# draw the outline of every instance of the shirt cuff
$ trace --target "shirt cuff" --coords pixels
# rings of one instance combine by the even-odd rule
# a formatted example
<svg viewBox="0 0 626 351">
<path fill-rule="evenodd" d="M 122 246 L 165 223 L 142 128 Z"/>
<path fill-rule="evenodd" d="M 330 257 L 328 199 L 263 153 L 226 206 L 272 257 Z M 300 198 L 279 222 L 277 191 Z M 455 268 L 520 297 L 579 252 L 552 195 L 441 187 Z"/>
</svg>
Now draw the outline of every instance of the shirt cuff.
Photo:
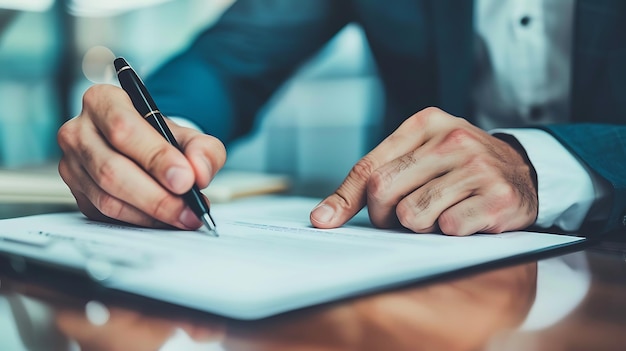
<svg viewBox="0 0 626 351">
<path fill-rule="evenodd" d="M 539 204 L 538 215 L 535 225 L 544 228 L 548 228 L 555 225 L 566 231 L 575 231 L 579 229 L 596 198 L 596 193 L 591 175 L 576 157 L 572 154 L 550 134 L 540 129 L 499 129 L 490 131 L 491 134 L 498 133 L 504 133 L 514 136 L 524 148 L 530 161 L 536 170 L 538 185 L 538 200 Z"/>
</svg>

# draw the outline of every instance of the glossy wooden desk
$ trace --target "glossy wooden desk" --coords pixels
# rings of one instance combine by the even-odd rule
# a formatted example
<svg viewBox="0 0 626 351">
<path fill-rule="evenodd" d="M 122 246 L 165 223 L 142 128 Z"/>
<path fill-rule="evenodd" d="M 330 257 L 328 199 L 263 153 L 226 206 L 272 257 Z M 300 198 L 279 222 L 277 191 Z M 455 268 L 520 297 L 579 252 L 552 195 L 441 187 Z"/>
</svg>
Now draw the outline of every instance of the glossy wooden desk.
<svg viewBox="0 0 626 351">
<path fill-rule="evenodd" d="M 83 290 L 68 281 L 51 284 L 39 273 L 30 275 L 28 270 L 19 275 L 5 264 L 0 275 L 0 350 L 243 350 L 451 350 L 626 350 L 626 244 L 604 243 L 583 251 L 491 270 L 428 284 L 423 284 L 294 312 L 268 319 L 250 322 L 230 320 L 135 297 L 112 295 L 105 291 Z"/>
</svg>

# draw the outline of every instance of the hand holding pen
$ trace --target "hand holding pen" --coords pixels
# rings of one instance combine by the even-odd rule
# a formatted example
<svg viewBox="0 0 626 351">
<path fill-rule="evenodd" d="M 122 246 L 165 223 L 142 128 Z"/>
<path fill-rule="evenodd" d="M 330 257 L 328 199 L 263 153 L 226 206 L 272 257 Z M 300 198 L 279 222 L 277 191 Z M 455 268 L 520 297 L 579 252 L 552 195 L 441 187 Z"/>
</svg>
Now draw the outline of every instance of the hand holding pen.
<svg viewBox="0 0 626 351">
<path fill-rule="evenodd" d="M 114 64 L 120 84 L 129 96 L 135 108 L 151 126 L 161 134 L 166 139 L 168 143 L 179 149 L 181 148 L 166 123 L 164 117 L 156 105 L 144 84 L 136 73 L 123 58 L 116 58 Z M 215 222 L 211 216 L 207 202 L 201 193 L 197 185 L 194 184 L 191 189 L 182 195 L 185 202 L 196 216 L 201 220 L 208 230 L 211 235 L 217 236 Z"/>
<path fill-rule="evenodd" d="M 74 195 L 80 210 L 89 218 L 100 220 L 117 220 L 141 226 L 156 227 L 172 226 L 187 230 L 199 229 L 203 224 L 181 196 L 188 192 L 194 184 L 201 188 L 205 187 L 225 162 L 226 154 L 224 146 L 218 139 L 195 130 L 181 127 L 166 119 L 164 120 L 181 149 L 172 145 L 138 113 L 126 91 L 111 85 L 95 85 L 86 91 L 83 97 L 83 109 L 78 116 L 68 121 L 58 131 L 58 141 L 63 153 L 59 166 L 59 173 Z"/>
</svg>

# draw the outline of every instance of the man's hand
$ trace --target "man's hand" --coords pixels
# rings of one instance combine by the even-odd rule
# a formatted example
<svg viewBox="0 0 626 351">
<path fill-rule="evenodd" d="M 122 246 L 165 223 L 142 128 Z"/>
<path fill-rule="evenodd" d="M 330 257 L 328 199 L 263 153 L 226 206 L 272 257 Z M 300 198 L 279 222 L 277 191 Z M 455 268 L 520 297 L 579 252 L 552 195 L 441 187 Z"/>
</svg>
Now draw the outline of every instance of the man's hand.
<svg viewBox="0 0 626 351">
<path fill-rule="evenodd" d="M 215 174 L 225 164 L 226 152 L 222 143 L 215 138 L 194 130 L 177 126 L 174 122 L 167 121 L 183 152 L 172 146 L 138 114 L 127 95 L 122 89 L 109 85 L 95 85 L 86 91 L 83 97 L 83 109 L 79 116 L 65 123 L 58 131 L 58 142 L 63 152 L 63 156 L 59 164 L 59 173 L 72 192 L 81 211 L 89 218 L 104 220 L 112 219 L 143 226 L 161 227 L 169 225 L 184 229 L 197 229 L 201 223 L 183 201 L 180 195 L 188 191 L 195 182 L 200 188 L 206 187 Z"/>
<path fill-rule="evenodd" d="M 538 207 L 537 191 L 532 174 L 532 167 L 520 153 L 507 143 L 470 124 L 466 120 L 452 116 L 436 108 L 428 108 L 417 113 L 408 119 L 393 133 L 355 165 L 348 176 L 335 192 L 320 203 L 311 213 L 311 223 L 317 228 L 332 228 L 341 226 L 357 213 L 363 206 L 367 205 L 371 221 L 375 226 L 385 228 L 401 225 L 417 233 L 433 232 L 438 228 L 444 233 L 450 235 L 467 235 L 478 232 L 495 233 L 526 228 L 536 221 Z"/>
</svg>

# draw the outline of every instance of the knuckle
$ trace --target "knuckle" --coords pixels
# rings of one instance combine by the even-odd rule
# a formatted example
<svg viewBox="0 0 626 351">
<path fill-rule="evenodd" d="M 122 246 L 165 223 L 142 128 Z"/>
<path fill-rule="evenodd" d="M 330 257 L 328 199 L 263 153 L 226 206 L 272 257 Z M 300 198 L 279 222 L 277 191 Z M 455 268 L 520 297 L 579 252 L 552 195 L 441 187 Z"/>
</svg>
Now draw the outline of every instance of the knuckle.
<svg viewBox="0 0 626 351">
<path fill-rule="evenodd" d="M 118 146 L 128 142 L 128 141 L 135 132 L 133 124 L 129 123 L 126 115 L 119 111 L 109 113 L 107 120 L 108 127 L 105 132 L 107 140 L 114 146 Z"/>
<path fill-rule="evenodd" d="M 495 214 L 485 215 L 485 224 L 481 232 L 486 233 L 494 234 L 503 232 L 507 230 L 507 225 L 506 225 L 502 215 Z"/>
<path fill-rule="evenodd" d="M 209 138 L 209 147 L 212 153 L 207 158 L 211 164 L 212 169 L 216 171 L 217 170 L 223 167 L 226 161 L 227 157 L 227 151 L 225 145 L 218 139 L 212 136 L 208 136 Z"/>
<path fill-rule="evenodd" d="M 211 136 L 206 135 L 210 138 L 209 139 L 213 146 L 211 147 L 216 149 L 221 153 L 227 154 L 226 153 L 227 151 L 225 146 L 218 138 Z"/>
<path fill-rule="evenodd" d="M 82 99 L 83 113 L 87 113 L 96 111 L 102 107 L 102 103 L 107 100 L 102 98 L 108 96 L 109 96 L 117 92 L 118 94 L 120 89 L 115 87 L 111 85 L 103 84 L 96 84 L 89 87 L 83 94 Z"/>
<path fill-rule="evenodd" d="M 82 100 L 83 107 L 88 108 L 89 108 L 95 105 L 98 100 L 98 99 L 102 92 L 102 86 L 100 85 L 92 85 L 85 91 L 83 95 Z"/>
<path fill-rule="evenodd" d="M 504 205 L 509 204 L 516 200 L 516 191 L 512 185 L 505 182 L 499 182 L 494 184 L 490 190 L 495 198 L 496 203 Z"/>
<path fill-rule="evenodd" d="M 370 175 L 367 181 L 367 189 L 369 198 L 376 202 L 387 203 L 391 201 L 398 201 L 400 196 L 393 191 L 393 185 L 398 175 L 415 164 L 416 160 L 413 153 L 409 153 L 402 156 L 392 163 L 387 165 L 387 166 L 375 169 Z"/>
<path fill-rule="evenodd" d="M 407 228 L 410 227 L 415 214 L 414 210 L 411 206 L 407 204 L 408 202 L 406 199 L 398 203 L 396 207 L 396 214 L 397 218 L 401 225 Z"/>
<path fill-rule="evenodd" d="M 73 145 L 78 157 L 81 159 L 81 163 L 86 165 L 92 163 L 94 159 L 94 150 L 92 149 L 92 145 L 90 145 L 89 141 L 85 141 L 84 139 L 80 139 L 75 141 L 75 145 Z"/>
<path fill-rule="evenodd" d="M 497 203 L 487 208 L 487 213 L 484 215 L 485 221 L 487 224 L 483 230 L 484 232 L 489 233 L 502 233 L 510 228 L 510 224 L 513 219 L 509 217 L 509 212 L 503 209 L 508 203 L 504 202 L 499 205 Z"/>
<path fill-rule="evenodd" d="M 106 216 L 110 218 L 119 219 L 123 210 L 123 206 L 122 202 L 108 193 L 103 192 L 97 197 L 95 205 L 99 212 Z"/>
<path fill-rule="evenodd" d="M 428 223 L 428 219 L 420 215 L 421 211 L 417 209 L 414 205 L 414 201 L 403 199 L 396 207 L 396 215 L 398 220 L 403 227 L 410 229 L 416 232 L 420 232 L 432 225 L 432 223 Z"/>
<path fill-rule="evenodd" d="M 500 224 L 496 224 L 489 228 L 490 229 L 485 230 L 486 233 L 495 234 L 503 233 L 505 230 L 506 232 L 506 228 L 504 224 L 498 223 Z"/>
<path fill-rule="evenodd" d="M 66 122 L 58 129 L 57 134 L 57 142 L 63 152 L 67 152 L 74 144 L 74 140 L 76 139 L 78 134 L 74 125 L 76 123 L 72 120 Z"/>
<path fill-rule="evenodd" d="M 164 222 L 171 223 L 175 220 L 174 215 L 179 213 L 183 208 L 177 208 L 181 206 L 176 206 L 172 196 L 166 193 L 156 199 L 156 201 L 151 202 L 151 206 L 148 210 L 148 214 L 152 217 L 159 220 Z"/>
<path fill-rule="evenodd" d="M 431 118 L 435 116 L 440 115 L 444 113 L 440 108 L 432 106 L 429 106 L 417 113 L 425 116 L 423 117 Z"/>
<path fill-rule="evenodd" d="M 217 161 L 217 165 L 220 169 L 224 164 L 226 160 L 227 156 L 227 151 L 225 145 L 218 139 L 214 137 L 210 137 L 214 140 L 213 144 L 215 149 L 216 149 L 218 157 Z"/>
<path fill-rule="evenodd" d="M 409 152 L 409 153 L 403 155 L 399 158 L 395 164 L 395 168 L 393 170 L 389 175 L 392 176 L 398 173 L 402 172 L 411 167 L 417 163 L 417 160 L 413 152 Z"/>
<path fill-rule="evenodd" d="M 226 163 L 227 151 L 223 143 L 218 139 L 209 135 L 197 133 L 186 142 L 181 143 L 182 149 L 177 151 L 181 152 L 188 158 L 193 168 L 194 164 L 200 167 L 200 172 L 196 174 L 196 182 L 199 186 L 204 187 L 208 185 L 211 179 Z"/>
<path fill-rule="evenodd" d="M 62 157 L 59 162 L 57 169 L 60 176 L 64 181 L 67 184 L 70 178 L 70 171 L 69 166 L 65 157 Z"/>
<path fill-rule="evenodd" d="M 111 190 L 115 189 L 115 185 L 119 180 L 117 168 L 115 163 L 113 159 L 109 158 L 99 165 L 93 178 L 99 186 L 103 189 L 107 190 Z"/>
<path fill-rule="evenodd" d="M 492 179 L 490 175 L 492 167 L 490 162 L 485 156 L 481 155 L 473 155 L 468 158 L 467 162 L 467 166 L 472 173 L 480 175 L 485 177 L 489 179 Z"/>
<path fill-rule="evenodd" d="M 436 108 L 432 107 L 428 107 L 419 111 L 411 116 L 405 120 L 404 124 L 408 126 L 410 130 L 414 130 L 423 129 L 433 118 L 436 113 Z"/>
<path fill-rule="evenodd" d="M 160 143 L 159 145 L 149 150 L 144 161 L 144 166 L 146 170 L 150 173 L 155 174 L 160 165 L 163 165 L 165 160 L 169 159 L 168 156 L 173 150 L 172 146 L 166 143 Z"/>
<path fill-rule="evenodd" d="M 367 192 L 370 199 L 376 202 L 383 202 L 387 201 L 389 185 L 392 178 L 388 172 L 380 170 L 375 170 L 370 176 L 367 182 Z"/>
<path fill-rule="evenodd" d="M 376 169 L 375 162 L 369 156 L 365 156 L 356 163 L 351 170 L 349 177 L 361 183 L 366 184 L 370 178 L 372 174 Z"/>
<path fill-rule="evenodd" d="M 440 120 L 443 117 L 448 115 L 440 109 L 436 107 L 431 106 L 423 109 L 414 114 L 405 121 L 411 128 L 413 130 L 426 128 L 426 126 L 430 125 Z"/>
<path fill-rule="evenodd" d="M 435 219 L 431 217 L 435 214 L 427 210 L 433 198 L 432 192 L 438 192 L 438 190 L 427 189 L 425 194 L 418 196 L 408 196 L 401 200 L 396 207 L 396 215 L 401 224 L 405 227 L 417 232 L 422 232 L 433 226 Z"/>
<path fill-rule="evenodd" d="M 443 197 L 443 189 L 438 185 L 428 185 L 425 190 L 425 194 L 419 198 L 416 202 L 416 207 L 421 211 L 426 210 L 432 202 L 435 202 L 439 200 Z"/>
<path fill-rule="evenodd" d="M 406 197 L 402 202 L 413 211 L 417 213 L 421 212 L 427 209 L 431 203 L 432 199 L 433 190 L 430 188 L 425 189 L 424 193 L 418 196 L 414 196 Z"/>
<path fill-rule="evenodd" d="M 444 145 L 460 147 L 470 147 L 473 143 L 475 139 L 470 131 L 466 129 L 462 128 L 454 128 L 444 137 L 443 141 Z"/>
<path fill-rule="evenodd" d="M 458 217 L 454 215 L 449 212 L 444 212 L 439 216 L 438 220 L 438 224 L 440 229 L 445 235 L 457 236 L 465 234 L 461 232 L 461 221 Z"/>
<path fill-rule="evenodd" d="M 370 214 L 370 221 L 372 225 L 376 228 L 384 229 L 385 228 L 390 228 L 392 227 L 389 222 L 387 218 L 377 217 L 375 217 Z"/>
</svg>

